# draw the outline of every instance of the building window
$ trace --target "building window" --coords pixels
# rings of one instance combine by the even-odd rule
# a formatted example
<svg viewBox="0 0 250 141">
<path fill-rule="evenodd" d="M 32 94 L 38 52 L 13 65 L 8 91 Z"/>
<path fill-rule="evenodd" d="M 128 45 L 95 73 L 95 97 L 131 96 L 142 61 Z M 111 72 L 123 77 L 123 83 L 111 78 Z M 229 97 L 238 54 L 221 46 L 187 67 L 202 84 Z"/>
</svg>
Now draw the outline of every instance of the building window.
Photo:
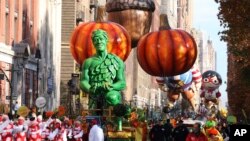
<svg viewBox="0 0 250 141">
<path fill-rule="evenodd" d="M 33 21 L 34 17 L 34 0 L 30 0 L 29 5 L 30 3 L 30 15 L 29 13 L 30 17 L 30 20 Z"/>
<path fill-rule="evenodd" d="M 14 42 L 17 42 L 18 34 L 18 24 L 17 17 L 14 17 L 14 32 L 13 30 L 14 34 Z"/>
<path fill-rule="evenodd" d="M 9 8 L 9 0 L 5 0 L 6 8 Z"/>
<path fill-rule="evenodd" d="M 23 15 L 22 28 L 22 40 L 26 39 L 27 37 L 26 36 L 26 32 L 27 28 L 26 30 L 27 20 L 27 10 L 25 10 L 23 11 Z"/>
<path fill-rule="evenodd" d="M 8 37 L 9 33 L 9 15 L 10 14 L 6 13 L 5 20 L 5 43 L 8 44 L 10 43 L 8 43 L 8 39 L 9 35 Z"/>
</svg>

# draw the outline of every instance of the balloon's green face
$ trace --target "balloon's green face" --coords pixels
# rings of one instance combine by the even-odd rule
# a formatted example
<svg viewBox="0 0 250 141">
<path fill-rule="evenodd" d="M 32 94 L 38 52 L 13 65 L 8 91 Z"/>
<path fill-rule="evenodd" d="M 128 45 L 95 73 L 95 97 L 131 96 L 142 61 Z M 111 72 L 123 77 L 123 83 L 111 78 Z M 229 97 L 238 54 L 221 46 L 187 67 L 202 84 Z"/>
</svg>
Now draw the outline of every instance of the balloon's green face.
<svg viewBox="0 0 250 141">
<path fill-rule="evenodd" d="M 102 51 L 103 51 L 107 50 L 106 46 L 107 47 L 108 40 L 107 33 L 105 31 L 101 30 L 97 30 L 93 32 L 92 35 L 92 41 L 97 52 Z"/>
</svg>

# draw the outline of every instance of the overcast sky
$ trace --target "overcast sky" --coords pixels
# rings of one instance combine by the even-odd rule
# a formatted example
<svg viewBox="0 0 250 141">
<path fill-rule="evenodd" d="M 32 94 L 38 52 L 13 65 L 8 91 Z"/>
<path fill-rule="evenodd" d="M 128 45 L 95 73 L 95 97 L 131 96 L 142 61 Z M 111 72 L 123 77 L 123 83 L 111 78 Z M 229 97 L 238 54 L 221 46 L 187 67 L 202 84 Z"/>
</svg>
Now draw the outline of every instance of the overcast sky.
<svg viewBox="0 0 250 141">
<path fill-rule="evenodd" d="M 206 33 L 212 41 L 217 54 L 217 69 L 216 71 L 222 76 L 223 82 L 222 86 L 220 88 L 220 92 L 222 93 L 221 102 L 222 106 L 225 106 L 225 102 L 227 102 L 227 98 L 226 85 L 224 82 L 227 81 L 227 58 L 226 51 L 227 51 L 225 42 L 220 41 L 220 37 L 217 32 L 224 30 L 223 29 L 220 25 L 218 18 L 217 19 L 218 7 L 219 5 L 212 0 L 194 0 L 194 8 L 193 12 L 194 12 L 193 22 L 193 26 L 196 28 L 206 32 Z"/>
</svg>

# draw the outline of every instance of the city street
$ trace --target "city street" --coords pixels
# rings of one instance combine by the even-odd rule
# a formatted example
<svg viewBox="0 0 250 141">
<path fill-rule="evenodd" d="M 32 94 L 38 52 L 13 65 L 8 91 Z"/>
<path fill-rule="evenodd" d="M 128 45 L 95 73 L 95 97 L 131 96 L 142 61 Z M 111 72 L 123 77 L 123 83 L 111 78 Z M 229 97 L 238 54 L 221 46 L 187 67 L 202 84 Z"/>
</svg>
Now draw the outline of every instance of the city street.
<svg viewBox="0 0 250 141">
<path fill-rule="evenodd" d="M 132 0 L 0 0 L 0 141 L 144 141 L 229 141 L 243 141 L 250 136 L 250 108 L 248 102 L 250 98 L 249 91 L 250 87 L 250 34 L 249 30 L 250 1 L 246 0 Z"/>
</svg>

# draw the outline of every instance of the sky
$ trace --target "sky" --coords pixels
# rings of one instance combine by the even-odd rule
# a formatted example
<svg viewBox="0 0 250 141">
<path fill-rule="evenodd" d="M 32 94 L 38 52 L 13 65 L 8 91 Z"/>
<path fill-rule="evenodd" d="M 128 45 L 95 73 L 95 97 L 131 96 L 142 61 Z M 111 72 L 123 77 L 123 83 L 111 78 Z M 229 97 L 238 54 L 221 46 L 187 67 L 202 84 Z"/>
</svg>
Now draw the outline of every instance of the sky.
<svg viewBox="0 0 250 141">
<path fill-rule="evenodd" d="M 220 23 L 217 17 L 217 13 L 220 11 L 218 9 L 219 5 L 213 0 L 194 0 L 193 19 L 193 27 L 200 30 L 205 31 L 209 38 L 213 43 L 213 47 L 215 48 L 217 55 L 216 66 L 217 72 L 221 75 L 223 84 L 219 88 L 222 95 L 221 98 L 221 106 L 225 107 L 225 103 L 227 102 L 227 98 L 226 85 L 224 82 L 227 81 L 227 56 L 226 51 L 227 53 L 226 43 L 222 41 L 220 41 L 220 35 L 218 35 L 218 32 L 224 30 L 222 29 L 224 28 L 220 27 Z"/>
</svg>

